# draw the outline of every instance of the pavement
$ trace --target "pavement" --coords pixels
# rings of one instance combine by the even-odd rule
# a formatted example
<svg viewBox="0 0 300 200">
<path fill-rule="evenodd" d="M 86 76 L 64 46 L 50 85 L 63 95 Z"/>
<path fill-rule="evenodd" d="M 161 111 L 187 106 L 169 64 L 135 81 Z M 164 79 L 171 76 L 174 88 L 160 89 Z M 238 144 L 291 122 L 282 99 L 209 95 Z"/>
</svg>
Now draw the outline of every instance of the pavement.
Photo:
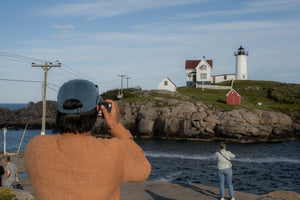
<svg viewBox="0 0 300 200">
<path fill-rule="evenodd" d="M 146 181 L 139 183 L 127 183 L 121 184 L 120 200 L 219 200 L 219 188 L 207 186 L 198 185 L 186 183 L 174 183 L 158 181 L 148 182 L 150 181 Z M 277 191 L 270 193 L 266 195 L 258 195 L 244 192 L 234 191 L 236 200 L 300 200 L 300 195 L 294 192 L 288 191 Z M 25 191 L 29 193 L 36 199 L 32 186 L 28 177 L 24 177 L 20 179 L 20 180 L 23 187 Z M 226 198 L 224 199 L 229 200 L 229 194 L 227 188 L 225 191 Z"/>
</svg>

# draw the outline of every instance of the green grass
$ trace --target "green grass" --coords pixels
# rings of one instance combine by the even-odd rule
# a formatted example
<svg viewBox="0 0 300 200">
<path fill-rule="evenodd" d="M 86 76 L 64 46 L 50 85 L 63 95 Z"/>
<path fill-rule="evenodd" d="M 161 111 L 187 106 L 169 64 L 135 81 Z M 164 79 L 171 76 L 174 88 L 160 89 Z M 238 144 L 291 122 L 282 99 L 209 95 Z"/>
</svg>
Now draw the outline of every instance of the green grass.
<svg viewBox="0 0 300 200">
<path fill-rule="evenodd" d="M 192 101 L 201 101 L 205 104 L 209 106 L 210 105 L 217 108 L 228 110 L 238 107 L 241 107 L 249 109 L 258 109 L 279 111 L 287 113 L 291 111 L 300 110 L 300 84 L 286 84 L 277 82 L 265 81 L 234 81 L 233 88 L 242 96 L 241 105 L 237 106 L 227 105 L 226 102 L 226 94 L 231 90 L 219 90 L 205 89 L 203 93 L 201 88 L 189 87 L 182 87 L 177 89 L 178 93 L 184 94 L 190 96 Z M 277 90 L 277 88 L 280 88 L 280 92 L 284 87 L 284 91 L 288 91 L 284 95 L 287 97 L 291 96 L 291 97 L 295 98 L 295 103 L 289 103 L 279 102 L 272 98 L 271 98 L 269 94 L 271 89 Z M 224 82 L 217 85 L 230 85 L 229 82 Z M 260 106 L 256 105 L 257 102 L 261 102 L 263 104 Z"/>
<path fill-rule="evenodd" d="M 130 103 L 135 103 L 139 101 L 150 101 L 155 104 L 155 106 L 161 107 L 164 106 L 168 106 L 165 104 L 161 103 L 161 101 L 155 98 L 174 99 L 183 99 L 177 96 L 179 95 L 176 93 L 166 93 L 166 94 L 159 92 L 155 90 L 148 90 L 144 91 L 139 89 L 128 88 L 130 89 L 124 89 L 123 92 L 123 99 L 120 100 Z M 107 99 L 118 100 L 117 96 L 119 92 L 118 88 L 114 90 L 111 90 L 104 93 L 100 95 L 103 99 Z"/>
<path fill-rule="evenodd" d="M 168 99 L 175 99 L 193 102 L 202 102 L 211 109 L 226 110 L 231 110 L 235 108 L 258 109 L 277 111 L 288 113 L 292 111 L 300 111 L 300 84 L 290 84 L 268 81 L 253 81 L 249 80 L 247 81 L 234 81 L 233 88 L 242 96 L 241 105 L 234 106 L 234 105 L 226 105 L 226 94 L 231 90 L 224 90 L 204 89 L 204 92 L 201 88 L 189 87 L 181 87 L 177 88 L 177 93 L 162 93 L 155 90 L 147 91 L 132 89 L 124 90 L 124 98 L 121 100 L 127 102 L 134 103 L 138 101 L 151 101 L 156 105 L 167 106 L 163 104 L 159 104 L 157 97 Z M 106 92 L 103 96 L 103 98 L 109 97 L 116 100 L 116 90 Z M 216 85 L 230 86 L 232 81 L 226 81 Z M 263 104 L 260 106 L 255 104 L 259 102 Z"/>
<path fill-rule="evenodd" d="M 211 107 L 217 108 L 218 109 L 222 109 L 229 110 L 233 108 L 233 106 L 229 105 L 226 104 L 226 94 L 231 90 L 222 90 L 206 89 L 202 90 L 201 88 L 189 87 L 179 87 L 181 88 L 177 88 L 177 90 L 179 93 L 190 97 L 190 101 L 193 102 L 199 102 L 197 101 L 203 102 L 206 106 Z"/>
</svg>

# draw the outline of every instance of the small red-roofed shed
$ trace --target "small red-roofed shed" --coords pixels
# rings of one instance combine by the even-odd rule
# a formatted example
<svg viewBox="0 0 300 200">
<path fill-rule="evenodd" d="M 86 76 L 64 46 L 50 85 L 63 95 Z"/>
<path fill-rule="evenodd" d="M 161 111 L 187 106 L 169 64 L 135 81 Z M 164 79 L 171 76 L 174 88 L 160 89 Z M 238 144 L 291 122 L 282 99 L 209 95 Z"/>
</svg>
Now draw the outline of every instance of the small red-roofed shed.
<svg viewBox="0 0 300 200">
<path fill-rule="evenodd" d="M 240 105 L 241 103 L 241 97 L 238 93 L 238 92 L 233 89 L 232 89 L 227 93 L 226 97 L 227 95 L 227 104 L 230 105 Z"/>
</svg>

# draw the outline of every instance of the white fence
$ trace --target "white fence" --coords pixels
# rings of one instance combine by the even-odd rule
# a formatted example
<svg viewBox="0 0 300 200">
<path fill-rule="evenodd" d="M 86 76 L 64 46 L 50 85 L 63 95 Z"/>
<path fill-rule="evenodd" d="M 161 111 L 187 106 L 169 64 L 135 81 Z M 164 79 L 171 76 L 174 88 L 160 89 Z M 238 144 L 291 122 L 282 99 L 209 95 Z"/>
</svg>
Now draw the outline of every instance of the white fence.
<svg viewBox="0 0 300 200">
<path fill-rule="evenodd" d="M 232 89 L 232 87 L 230 86 L 226 86 L 212 85 L 196 85 L 196 88 L 209 89 L 225 90 Z"/>
</svg>

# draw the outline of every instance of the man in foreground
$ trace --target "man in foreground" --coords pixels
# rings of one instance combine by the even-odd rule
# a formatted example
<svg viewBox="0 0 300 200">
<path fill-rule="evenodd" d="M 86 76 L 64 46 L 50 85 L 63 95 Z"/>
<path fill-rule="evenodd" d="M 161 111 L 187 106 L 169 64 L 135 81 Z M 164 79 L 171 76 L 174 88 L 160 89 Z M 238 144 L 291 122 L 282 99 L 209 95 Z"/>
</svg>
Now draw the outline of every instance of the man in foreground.
<svg viewBox="0 0 300 200">
<path fill-rule="evenodd" d="M 27 144 L 25 152 L 25 166 L 36 195 L 39 200 L 66 200 L 71 199 L 115 200 L 120 198 L 120 184 L 126 182 L 138 182 L 143 181 L 150 175 L 151 167 L 142 150 L 133 140 L 132 134 L 119 123 L 119 110 L 116 102 L 110 100 L 106 100 L 113 105 L 109 114 L 104 106 L 99 107 L 99 97 L 98 88 L 91 82 L 84 80 L 72 80 L 62 85 L 58 93 L 58 112 L 56 121 L 60 134 L 54 135 L 36 136 Z M 108 139 L 95 138 L 91 136 L 91 130 L 97 119 L 99 108 L 104 115 L 106 123 L 110 129 L 110 133 L 114 138 Z"/>
</svg>

